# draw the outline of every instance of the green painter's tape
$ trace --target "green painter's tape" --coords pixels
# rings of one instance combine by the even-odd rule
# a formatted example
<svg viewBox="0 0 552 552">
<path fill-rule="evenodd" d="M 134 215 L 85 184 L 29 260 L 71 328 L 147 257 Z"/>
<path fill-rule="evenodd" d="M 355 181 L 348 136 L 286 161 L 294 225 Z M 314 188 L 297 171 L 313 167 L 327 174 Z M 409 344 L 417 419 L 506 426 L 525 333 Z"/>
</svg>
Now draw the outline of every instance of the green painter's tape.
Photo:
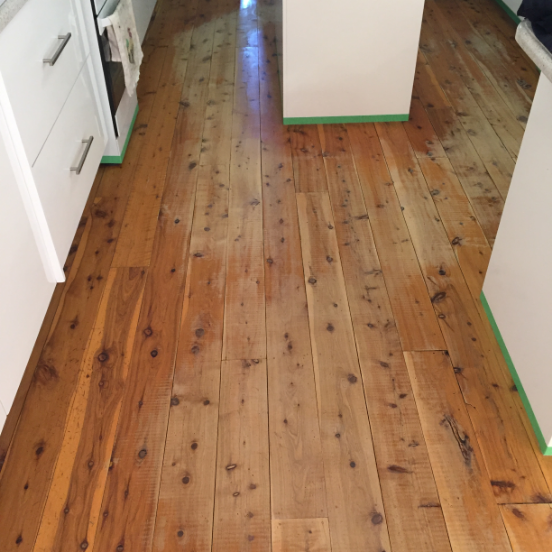
<svg viewBox="0 0 552 552">
<path fill-rule="evenodd" d="M 129 142 L 136 119 L 138 113 L 139 107 L 137 104 L 129 129 L 122 152 L 120 156 L 103 156 L 101 162 L 103 164 L 122 164 Z"/>
<path fill-rule="evenodd" d="M 518 24 L 522 21 L 520 19 L 514 11 L 501 0 L 495 0 L 504 11 L 509 15 L 512 20 Z"/>
<path fill-rule="evenodd" d="M 409 114 L 397 114 L 393 115 L 371 115 L 349 116 L 310 117 L 284 117 L 283 121 L 284 125 L 321 124 L 352 123 L 364 123 L 387 122 L 400 122 L 409 120 Z"/>
<path fill-rule="evenodd" d="M 504 357 L 521 399 L 538 440 L 541 451 L 546 456 L 552 456 L 552 446 L 548 446 L 534 413 L 518 374 L 501 334 L 485 296 L 482 291 L 480 297 L 483 306 L 491 325 Z"/>
</svg>

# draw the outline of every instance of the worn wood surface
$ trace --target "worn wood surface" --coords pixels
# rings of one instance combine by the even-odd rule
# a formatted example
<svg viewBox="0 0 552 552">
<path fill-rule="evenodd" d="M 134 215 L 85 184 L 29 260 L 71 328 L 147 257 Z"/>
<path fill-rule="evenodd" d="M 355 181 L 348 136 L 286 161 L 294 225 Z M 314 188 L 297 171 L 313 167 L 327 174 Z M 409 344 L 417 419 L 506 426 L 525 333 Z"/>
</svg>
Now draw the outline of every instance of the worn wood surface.
<svg viewBox="0 0 552 552">
<path fill-rule="evenodd" d="M 422 426 L 439 492 L 440 500 L 453 550 L 464 552 L 490 551 L 505 552 L 510 550 L 509 542 L 491 486 L 486 477 L 484 461 L 468 415 L 466 405 L 459 390 L 449 356 L 444 352 L 406 352 L 405 356 L 421 418 Z"/>
<path fill-rule="evenodd" d="M 272 518 L 315 518 L 327 516 L 324 475 L 314 375 L 306 300 L 291 151 L 287 138 L 287 132 L 281 123 L 282 112 L 277 67 L 274 61 L 275 45 L 275 30 L 273 22 L 261 18 L 261 92 L 260 96 L 263 182 L 263 200 L 268 384 L 270 424 L 271 486 Z"/>
<path fill-rule="evenodd" d="M 333 551 L 337 552 L 387 549 L 390 545 L 366 407 L 346 290 L 336 237 L 335 223 L 327 193 L 297 195 L 302 247 L 314 364 L 318 397 L 322 452 L 326 476 L 328 512 Z"/>
<path fill-rule="evenodd" d="M 159 0 L 143 46 L 145 56 L 138 88 L 140 110 L 123 165 L 101 168 L 66 263 L 67 283 L 58 287 L 14 407 L 0 439 L 0 551 L 44 552 L 74 550 L 126 552 L 410 552 L 539 551 L 549 550 L 552 459 L 543 457 L 479 298 L 538 73 L 514 41 L 515 26 L 492 0 L 427 0 L 410 119 L 405 123 L 283 126 L 281 117 L 282 0 Z"/>
<path fill-rule="evenodd" d="M 273 552 L 332 552 L 328 522 L 327 518 L 320 518 L 317 519 L 274 520 L 272 524 L 272 548 Z"/>
<path fill-rule="evenodd" d="M 552 549 L 552 507 L 548 504 L 543 504 L 521 505 L 515 505 L 501 506 L 501 512 L 512 546 L 513 552 L 545 552 Z"/>
<path fill-rule="evenodd" d="M 266 361 L 257 359 L 224 361 L 221 370 L 221 391 L 220 395 L 216 485 L 212 551 L 217 552 L 270 551 L 270 499 L 267 388 Z"/>
</svg>

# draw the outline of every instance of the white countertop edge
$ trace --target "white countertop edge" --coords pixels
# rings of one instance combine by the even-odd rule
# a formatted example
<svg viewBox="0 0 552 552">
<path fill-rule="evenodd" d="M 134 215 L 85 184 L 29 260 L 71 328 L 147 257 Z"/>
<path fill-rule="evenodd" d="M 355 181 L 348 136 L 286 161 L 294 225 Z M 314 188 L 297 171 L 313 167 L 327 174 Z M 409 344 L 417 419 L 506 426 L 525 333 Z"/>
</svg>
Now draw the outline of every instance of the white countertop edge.
<svg viewBox="0 0 552 552">
<path fill-rule="evenodd" d="M 533 29 L 529 20 L 523 20 L 518 26 L 516 32 L 516 40 L 521 47 L 547 78 L 552 82 L 552 54 L 539 40 L 534 33 Z"/>
<path fill-rule="evenodd" d="M 2 4 L 2 0 L 0 0 L 0 31 L 1 33 L 28 0 L 5 0 Z"/>
</svg>

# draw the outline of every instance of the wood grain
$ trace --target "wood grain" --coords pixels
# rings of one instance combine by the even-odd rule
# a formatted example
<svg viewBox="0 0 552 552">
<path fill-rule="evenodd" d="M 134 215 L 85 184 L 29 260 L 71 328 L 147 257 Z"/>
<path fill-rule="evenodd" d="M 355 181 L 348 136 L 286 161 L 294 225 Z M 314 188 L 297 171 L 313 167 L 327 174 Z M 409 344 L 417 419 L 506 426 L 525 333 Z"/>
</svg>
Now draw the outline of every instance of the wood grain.
<svg viewBox="0 0 552 552">
<path fill-rule="evenodd" d="M 265 264 L 265 279 L 269 405 L 270 464 L 271 478 L 271 510 L 273 519 L 327 517 L 323 465 L 308 317 L 290 147 L 286 129 L 281 125 L 282 118 L 277 69 L 273 54 L 275 47 L 275 30 L 273 25 L 264 27 L 261 45 L 261 76 L 260 89 L 263 189 L 263 205 Z"/>
<path fill-rule="evenodd" d="M 416 155 L 419 159 L 430 158 L 442 158 L 447 156 L 431 124 L 420 100 L 415 98 L 411 101 L 410 119 L 403 124 L 408 135 L 412 147 Z"/>
<path fill-rule="evenodd" d="M 491 250 L 471 205 L 448 159 L 420 159 L 419 163 L 449 240 L 453 248 L 467 284 L 474 299 L 478 299 L 482 289 L 485 275 L 490 258 Z"/>
<path fill-rule="evenodd" d="M 257 359 L 226 361 L 222 363 L 218 443 L 216 488 L 213 539 L 213 552 L 264 552 L 270 550 L 270 507 L 267 390 L 266 361 Z"/>
<path fill-rule="evenodd" d="M 466 401 L 474 407 L 469 411 L 485 460 L 497 501 L 502 503 L 515 502 L 538 502 L 550 499 L 550 493 L 519 417 L 507 415 L 515 408 L 509 389 L 512 385 L 510 375 L 502 370 L 496 361 L 495 352 L 445 233 L 426 183 L 419 169 L 403 128 L 397 125 L 377 124 L 378 131 L 412 237 L 413 242 L 439 322 Z"/>
<path fill-rule="evenodd" d="M 522 134 L 522 129 L 493 87 L 480 73 L 480 69 L 468 54 L 462 58 L 458 50 L 462 45 L 455 47 L 442 38 L 443 21 L 437 19 L 438 11 L 433 9 L 434 3 L 430 2 L 424 12 L 424 17 L 427 23 L 422 30 L 420 48 L 431 64 L 433 70 L 471 141 L 474 145 L 488 172 L 503 198 L 506 197 L 514 167 L 514 162 L 509 151 L 517 155 Z M 490 96 L 492 92 L 496 95 L 490 109 L 483 110 L 474 97 L 477 93 L 481 97 Z M 479 81 L 486 83 L 488 90 L 482 93 L 477 89 Z M 447 35 L 455 35 L 454 30 L 447 28 Z M 487 117 L 496 122 L 493 127 Z M 487 102 L 480 101 L 486 108 Z M 469 84 L 469 90 L 462 76 Z"/>
<path fill-rule="evenodd" d="M 110 550 L 121 546 L 135 550 L 149 550 L 153 537 L 155 512 L 157 505 L 162 459 L 172 392 L 172 384 L 187 265 L 189 241 L 198 169 L 183 165 L 176 158 L 170 165 L 152 255 L 151 269 L 148 274 L 134 348 L 127 391 L 123 403 L 112 459 L 113 467 L 110 471 L 102 506 L 102 522 L 98 527 L 96 538 L 98 550 Z"/>
<path fill-rule="evenodd" d="M 513 552 L 545 552 L 552 549 L 552 506 L 548 504 L 516 505 L 505 505 L 500 508 L 512 547 Z"/>
<path fill-rule="evenodd" d="M 224 327 L 223 359 L 266 358 L 265 302 L 264 297 L 264 271 L 261 173 L 260 152 L 260 130 L 258 52 L 257 48 L 244 48 L 237 51 L 236 85 L 234 96 L 234 108 L 230 178 L 227 283 Z"/>
<path fill-rule="evenodd" d="M 82 261 L 68 277 L 55 319 L 35 372 L 19 422 L 18 429 L 11 444 L 0 482 L 0 548 L 7 551 L 16 550 L 31 550 L 35 540 L 42 510 L 45 503 L 51 478 L 63 438 L 68 411 L 76 388 L 81 363 L 105 286 L 111 260 L 113 256 L 116 236 L 120 228 L 123 206 L 117 202 L 107 200 L 96 203 L 92 211 L 91 231 L 82 251 Z M 18 460 L 9 463 L 10 455 Z"/>
<path fill-rule="evenodd" d="M 326 479 L 328 513 L 333 552 L 359 552 L 367 549 L 388 550 L 390 545 L 367 413 L 349 309 L 335 232 L 335 224 L 327 194 L 311 194 L 297 195 L 303 259 L 306 281 L 314 365 L 316 377 L 322 446 Z"/>
<path fill-rule="evenodd" d="M 272 548 L 273 552 L 331 552 L 330 535 L 328 521 L 326 518 L 312 519 L 274 520 L 272 524 Z"/>
<path fill-rule="evenodd" d="M 154 551 L 180 550 L 184 547 L 194 550 L 210 550 L 212 534 L 219 395 L 225 282 L 229 173 L 228 166 L 200 167 L 198 179 L 187 276 L 167 435 L 166 439 L 154 541 Z"/>
<path fill-rule="evenodd" d="M 322 192 L 327 190 L 322 153 L 322 148 L 317 128 L 313 125 L 292 125 L 287 127 L 291 147 L 295 180 L 296 191 L 305 193 L 310 192 Z"/>
<path fill-rule="evenodd" d="M 406 350 L 441 350 L 445 348 L 445 343 L 438 325 L 418 263 L 408 230 L 401 212 L 401 208 L 383 154 L 374 125 L 348 125 L 352 150 L 379 256 L 402 346 Z"/>
<path fill-rule="evenodd" d="M 202 141 L 200 160 L 200 165 L 230 165 L 232 129 L 232 116 L 235 78 L 237 27 L 237 12 L 232 12 L 220 18 L 217 22 L 211 64 Z"/>
<path fill-rule="evenodd" d="M 391 307 L 357 176 L 354 167 L 338 159 L 325 158 L 331 202 L 336 222 L 336 232 L 358 352 L 382 492 L 386 511 L 392 549 L 415 552 L 419 551 L 450 550 L 450 546 L 429 459 Z"/>
<path fill-rule="evenodd" d="M 196 106 L 192 122 L 189 116 L 184 119 L 188 131 L 195 141 L 200 141 L 204 117 L 204 106 L 206 102 L 215 27 L 214 21 L 193 30 L 189 29 L 185 31 L 185 35 L 168 47 L 156 99 L 156 106 L 148 123 L 148 134 L 150 139 L 141 152 L 134 178 L 133 188 L 128 203 L 114 261 L 112 266 L 149 266 L 150 262 L 161 201 L 165 184 L 173 137 L 179 111 L 185 104 L 194 101 Z M 188 57 L 187 63 L 182 63 L 180 59 Z M 189 153 L 185 150 L 180 152 L 183 157 Z"/>
<path fill-rule="evenodd" d="M 111 269 L 89 344 L 81 367 L 77 389 L 69 414 L 67 426 L 34 550 L 40 552 L 59 551 L 71 546 L 75 549 L 93 547 L 96 528 L 100 517 L 100 508 L 125 387 L 146 277 L 145 269 L 131 268 L 127 269 Z"/>
<path fill-rule="evenodd" d="M 461 183 L 474 208 L 477 217 L 488 239 L 495 239 L 504 204 L 504 200 L 487 171 L 468 135 L 458 119 L 456 112 L 450 104 L 443 92 L 430 65 L 421 56 L 418 60 L 415 81 L 415 92 L 422 102 L 430 120 Z"/>
<path fill-rule="evenodd" d="M 452 547 L 455 552 L 499 551 L 504 552 L 511 549 L 491 487 L 485 472 L 485 464 L 466 409 L 466 405 L 459 390 L 448 355 L 443 352 L 406 352 L 405 357 L 418 407 L 443 510 Z"/>
<path fill-rule="evenodd" d="M 280 0 L 160 0 L 147 32 L 138 91 L 140 109 L 123 164 L 100 169 L 66 263 L 67 283 L 59 287 L 29 365 L 30 387 L 19 422 L 10 415 L 13 437 L 0 439 L 0 548 L 3 552 L 69 550 L 131 552 L 191 551 L 446 552 L 548 550 L 552 459 L 543 456 L 478 296 L 504 205 L 508 176 L 519 147 L 538 73 L 514 40 L 515 26 L 492 0 L 427 0 L 410 120 L 399 124 L 282 125 L 282 4 Z M 97 360 L 107 348 L 108 360 Z"/>
</svg>

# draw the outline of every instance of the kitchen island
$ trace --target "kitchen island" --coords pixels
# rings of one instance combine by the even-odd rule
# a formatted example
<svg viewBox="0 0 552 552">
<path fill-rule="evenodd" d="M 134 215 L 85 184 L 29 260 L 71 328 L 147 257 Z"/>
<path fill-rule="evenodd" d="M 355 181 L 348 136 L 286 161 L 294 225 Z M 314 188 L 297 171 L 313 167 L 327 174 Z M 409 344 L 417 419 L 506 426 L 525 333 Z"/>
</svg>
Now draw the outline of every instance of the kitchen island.
<svg viewBox="0 0 552 552">
<path fill-rule="evenodd" d="M 283 84 L 284 124 L 297 124 L 348 122 L 403 121 L 408 119 L 421 26 L 424 0 L 390 0 L 386 2 L 368 2 L 356 0 L 283 0 Z"/>
</svg>

